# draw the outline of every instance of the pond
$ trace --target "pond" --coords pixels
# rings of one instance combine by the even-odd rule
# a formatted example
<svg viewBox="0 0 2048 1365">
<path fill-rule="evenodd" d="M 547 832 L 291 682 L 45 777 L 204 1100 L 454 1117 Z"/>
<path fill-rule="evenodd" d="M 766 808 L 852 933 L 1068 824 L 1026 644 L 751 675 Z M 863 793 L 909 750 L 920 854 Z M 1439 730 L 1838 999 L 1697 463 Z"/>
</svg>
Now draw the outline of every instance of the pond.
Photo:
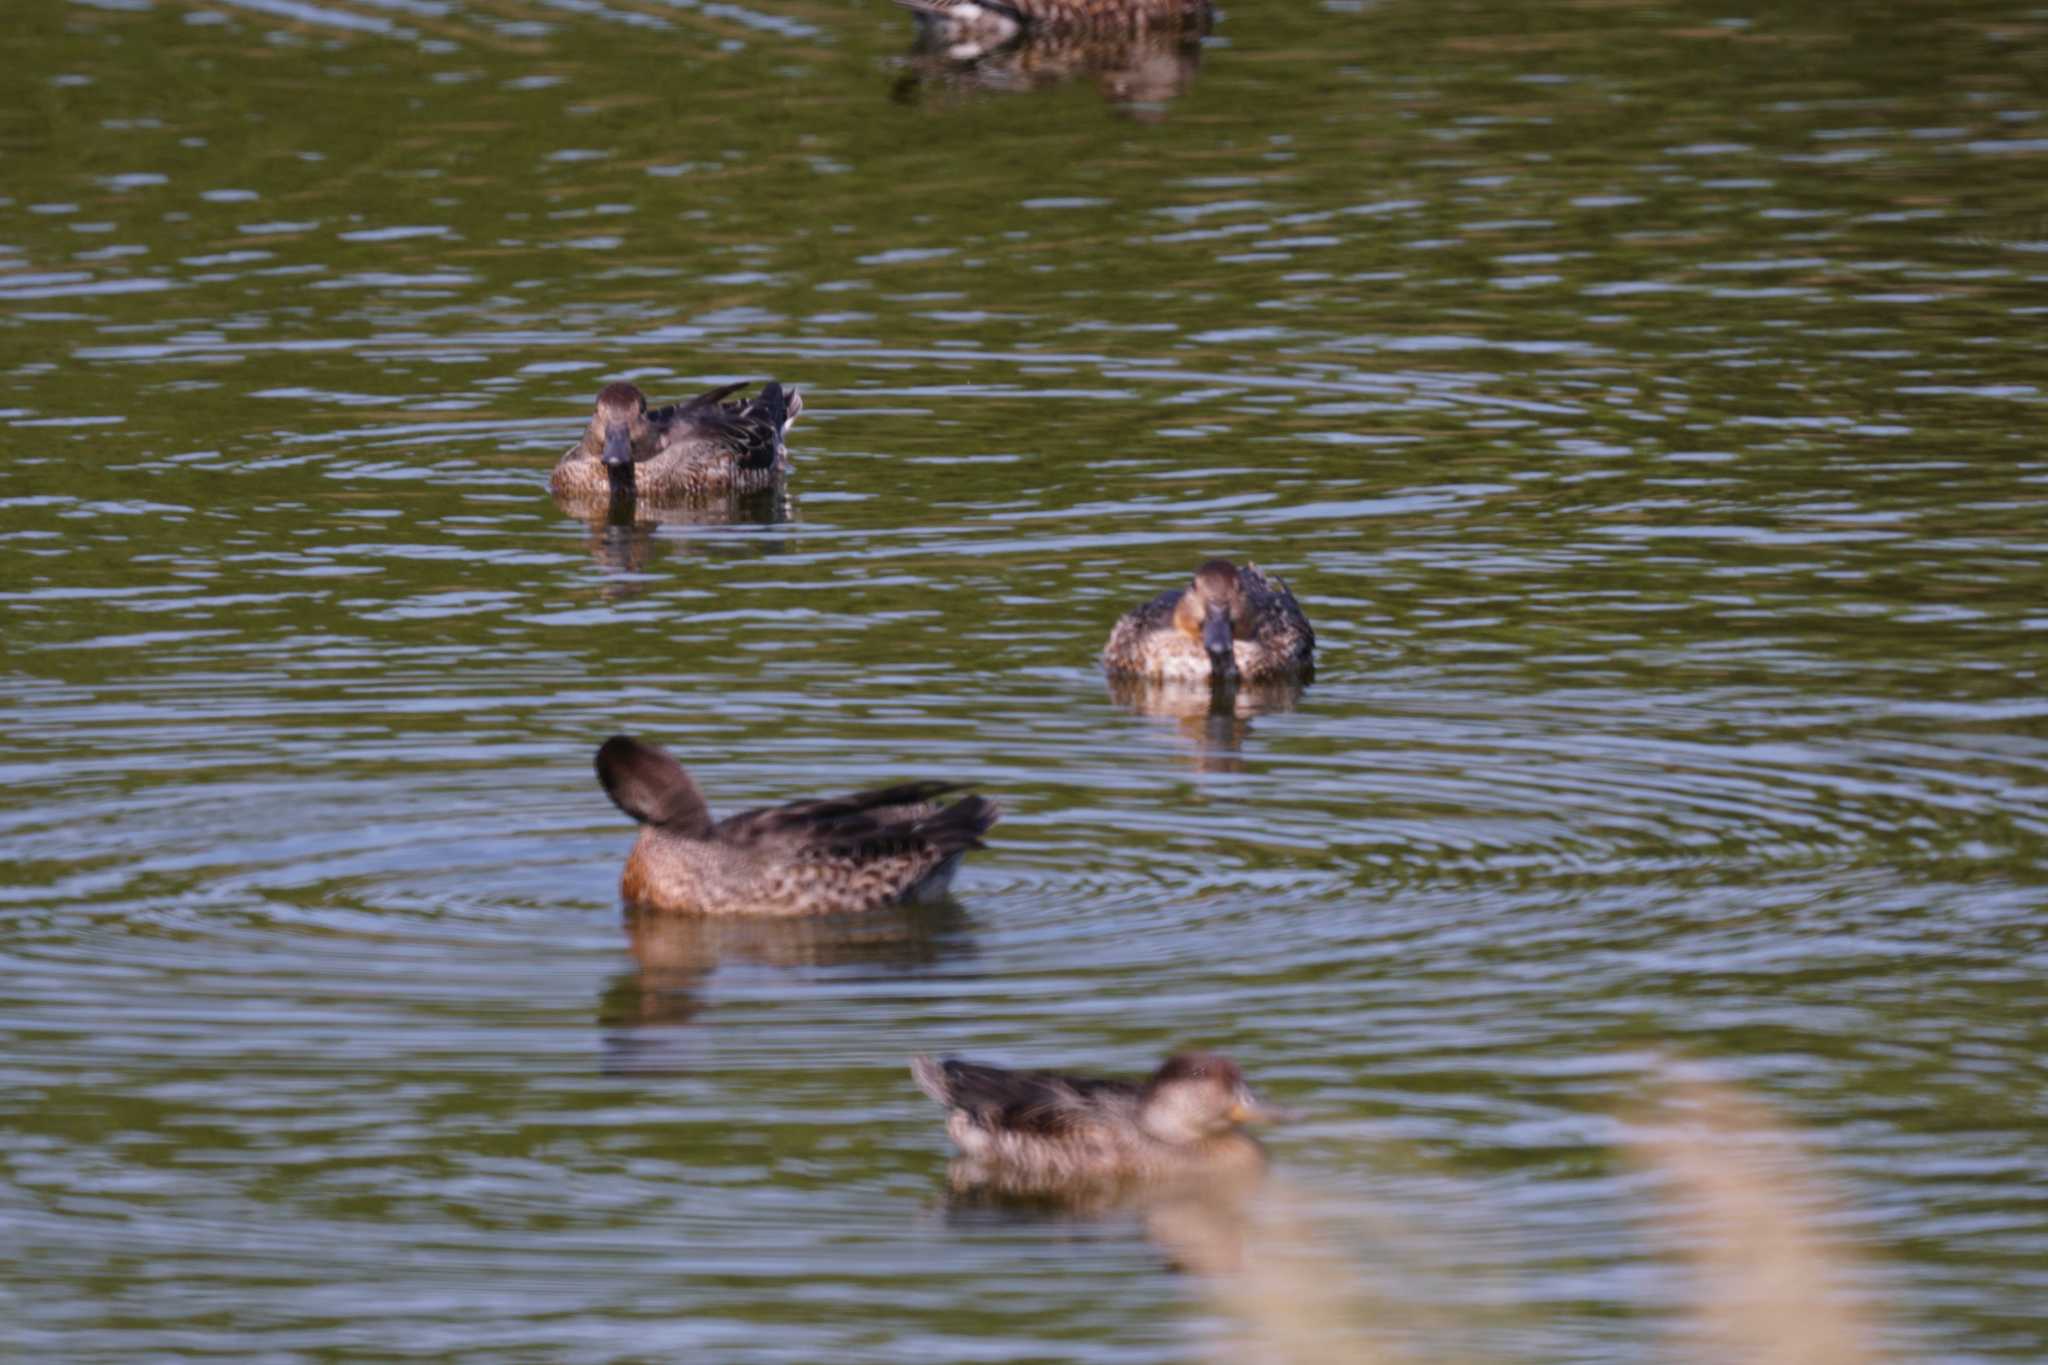
<svg viewBox="0 0 2048 1365">
<path fill-rule="evenodd" d="M 0 1081 L 0 1349 L 23 1358 L 1160 1362 L 1229 1357 L 1234 1307 L 1160 1219 L 1138 1211 L 1028 1208 L 950 1196 L 943 1116 L 910 1082 L 914 1052 L 1137 1074 L 1182 1045 L 1223 1050 L 1295 1118 L 1265 1141 L 1354 1326 L 1436 1359 L 1631 1361 L 1675 1353 L 1696 1289 L 1642 1143 L 1667 1086 L 1706 1077 L 1793 1147 L 1799 1206 L 1884 1350 L 1957 1361 L 2033 1361 L 2048 1351 L 2048 895 L 2047 9 L 1963 0 L 1883 6 L 1247 0 L 1196 41 L 962 63 L 914 52 L 911 15 L 879 0 L 36 0 L 11 17 L 0 195 Z M 633 834 L 591 775 L 596 744 L 621 731 L 670 747 L 720 812 L 924 776 L 972 782 L 1005 812 L 942 906 L 764 926 L 623 914 L 617 876 Z M 663 400 L 768 377 L 802 387 L 788 500 L 760 516 L 584 521 L 549 498 L 546 472 L 615 378 Z M 1094 659 L 1117 615 L 1217 554 L 1284 574 L 1318 632 L 1314 683 L 1212 709 L 1108 688 Z"/>
</svg>

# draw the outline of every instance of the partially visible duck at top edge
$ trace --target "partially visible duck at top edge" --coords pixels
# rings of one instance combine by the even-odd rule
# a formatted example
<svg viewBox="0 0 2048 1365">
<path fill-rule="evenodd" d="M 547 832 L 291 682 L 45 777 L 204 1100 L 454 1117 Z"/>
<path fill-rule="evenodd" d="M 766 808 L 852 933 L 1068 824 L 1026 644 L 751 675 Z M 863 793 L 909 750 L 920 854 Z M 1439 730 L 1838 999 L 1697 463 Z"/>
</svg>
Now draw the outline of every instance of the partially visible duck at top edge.
<svg viewBox="0 0 2048 1365">
<path fill-rule="evenodd" d="M 944 895 L 964 853 L 977 847 L 1001 814 L 995 803 L 975 794 L 941 805 L 937 798 L 959 790 L 958 784 L 920 780 L 843 796 L 747 810 L 716 821 L 685 769 L 666 751 L 623 735 L 607 739 L 594 758 L 598 778 L 613 802 L 642 825 L 621 877 L 621 894 L 630 904 L 655 910 L 712 914 L 791 916 L 866 911 L 902 903 L 937 901 Z"/>
<path fill-rule="evenodd" d="M 1103 98 L 1128 116 L 1149 121 L 1163 117 L 1170 102 L 1186 92 L 1202 60 L 1202 24 L 1128 32 L 1050 31 L 1013 41 L 998 32 L 988 41 L 923 22 L 893 93 L 898 102 L 911 103 L 934 97 L 1019 93 L 1049 88 L 1070 80 L 1090 78 Z"/>
<path fill-rule="evenodd" d="M 949 43 L 964 44 L 979 50 L 993 49 L 1021 36 L 1055 33 L 1126 33 L 1165 28 L 1206 28 L 1212 13 L 1209 0 L 897 0 L 917 16 L 921 27 Z"/>
<path fill-rule="evenodd" d="M 609 498 L 629 495 L 654 500 L 759 492 L 776 486 L 791 469 L 784 438 L 803 408 L 800 391 L 771 382 L 754 398 L 732 399 L 746 382 L 722 386 L 682 403 L 649 410 L 644 394 L 632 383 L 616 382 L 602 389 L 586 433 L 559 460 L 550 478 L 550 491 L 564 498 Z"/>
<path fill-rule="evenodd" d="M 1240 567 L 1227 560 L 1215 559 L 1204 563 L 1187 586 L 1171 590 L 1125 614 L 1115 625 L 1100 658 L 1110 674 L 1178 682 L 1223 683 L 1309 677 L 1313 669 L 1314 632 L 1287 585 L 1250 564 Z"/>
</svg>

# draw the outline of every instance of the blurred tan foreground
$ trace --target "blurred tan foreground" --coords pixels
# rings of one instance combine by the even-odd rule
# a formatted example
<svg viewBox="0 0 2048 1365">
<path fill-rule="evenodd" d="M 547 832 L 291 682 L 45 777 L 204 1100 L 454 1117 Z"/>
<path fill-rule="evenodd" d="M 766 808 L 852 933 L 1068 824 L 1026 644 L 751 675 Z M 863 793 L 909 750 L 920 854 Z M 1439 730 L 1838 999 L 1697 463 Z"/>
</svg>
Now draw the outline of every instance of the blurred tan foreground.
<svg viewBox="0 0 2048 1365">
<path fill-rule="evenodd" d="M 1828 1205 L 1811 1157 L 1757 1104 L 1722 1086 L 1669 1085 L 1652 1105 L 1631 1117 L 1628 1155 L 1645 1173 L 1650 1192 L 1638 1220 L 1655 1247 L 1678 1262 L 1685 1300 L 1678 1328 L 1663 1339 L 1643 1342 L 1644 1360 L 1785 1365 L 1869 1365 L 1880 1360 L 1875 1321 L 1848 1298 L 1852 1257 L 1821 1234 L 1816 1223 Z M 1374 1365 L 1378 1362 L 1481 1361 L 1460 1339 L 1471 1334 L 1445 1310 L 1399 1292 L 1401 1266 L 1367 1267 L 1341 1247 L 1359 1231 L 1318 1212 L 1309 1192 L 1274 1177 L 1252 1197 L 1227 1200 L 1227 1214 L 1212 1199 L 1161 1203 L 1145 1215 L 1149 1232 L 1178 1262 L 1198 1275 L 1227 1326 L 1213 1356 L 1236 1365 Z M 1384 1226 L 1369 1230 L 1389 1262 L 1414 1250 L 1416 1262 L 1455 1267 L 1458 1247 L 1440 1231 Z"/>
</svg>

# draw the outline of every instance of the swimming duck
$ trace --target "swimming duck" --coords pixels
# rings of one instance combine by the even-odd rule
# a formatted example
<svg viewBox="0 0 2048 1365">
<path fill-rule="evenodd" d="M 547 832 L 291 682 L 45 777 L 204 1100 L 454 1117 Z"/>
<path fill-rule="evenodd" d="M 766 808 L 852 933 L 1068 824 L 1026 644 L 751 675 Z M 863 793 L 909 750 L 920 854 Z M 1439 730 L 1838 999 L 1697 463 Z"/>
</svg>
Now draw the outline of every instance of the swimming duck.
<svg viewBox="0 0 2048 1365">
<path fill-rule="evenodd" d="M 774 487 L 790 469 L 784 438 L 803 408 L 800 391 L 771 382 L 753 399 L 730 399 L 746 382 L 722 386 L 686 402 L 649 410 L 644 394 L 632 383 L 618 381 L 602 389 L 585 435 L 560 458 L 550 478 L 550 490 L 560 497 L 674 499 L 759 492 Z"/>
<path fill-rule="evenodd" d="M 1101 656 L 1104 667 L 1112 674 L 1141 676 L 1172 682 L 1225 683 L 1308 676 L 1312 673 L 1314 640 L 1312 628 L 1286 585 L 1249 564 L 1241 569 L 1227 560 L 1213 559 L 1202 565 L 1188 586 L 1169 591 L 1125 614 L 1115 625 Z"/>
<path fill-rule="evenodd" d="M 667 751 L 622 735 L 605 740 L 594 759 L 598 778 L 615 804 L 642 825 L 622 875 L 622 895 L 632 905 L 659 910 L 720 914 L 793 916 L 871 910 L 897 903 L 935 901 L 943 896 L 962 858 L 1000 817 L 996 803 L 974 794 L 940 807 L 936 798 L 959 789 L 958 784 L 922 780 L 845 796 L 748 810 L 715 822 L 693 780 Z"/>
<path fill-rule="evenodd" d="M 951 1059 L 912 1058 L 909 1068 L 920 1090 L 950 1110 L 946 1132 L 963 1154 L 1014 1189 L 1124 1179 L 1148 1180 L 1264 1167 L 1263 1149 L 1239 1125 L 1272 1117 L 1251 1092 L 1239 1067 L 1225 1056 L 1190 1051 L 1170 1056 L 1148 1079 L 1110 1079 L 1011 1069 Z"/>
<path fill-rule="evenodd" d="M 892 95 L 900 102 L 911 103 L 932 97 L 975 96 L 985 93 L 1019 93 L 1048 88 L 1076 79 L 1092 78 L 1104 100 L 1138 119 L 1156 119 L 1191 84 L 1202 57 L 1202 26 L 1109 33 L 1051 31 L 983 46 L 973 35 L 956 34 L 934 24 L 923 24 Z"/>
<path fill-rule="evenodd" d="M 1212 11 L 1209 0 L 897 0 L 917 16 L 921 29 L 939 41 L 984 53 L 1023 35 L 1054 33 L 1127 33 L 1162 28 L 1207 27 Z"/>
</svg>

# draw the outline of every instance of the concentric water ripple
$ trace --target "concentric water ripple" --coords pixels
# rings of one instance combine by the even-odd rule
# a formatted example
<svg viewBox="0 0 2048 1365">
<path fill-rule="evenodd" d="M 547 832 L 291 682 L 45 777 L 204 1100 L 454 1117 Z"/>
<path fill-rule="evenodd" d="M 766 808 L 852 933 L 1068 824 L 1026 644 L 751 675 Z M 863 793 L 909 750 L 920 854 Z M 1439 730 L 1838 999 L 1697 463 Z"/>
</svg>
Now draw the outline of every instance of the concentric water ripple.
<svg viewBox="0 0 2048 1365">
<path fill-rule="evenodd" d="M 11 1100 L 0 1150 L 0 1351 L 28 1359 L 261 1358 L 1190 1361 L 1228 1338 L 1183 1227 L 1149 1209 L 1022 1210 L 948 1195 L 940 1121 L 903 1066 L 914 1051 L 1130 1072 L 1187 1043 L 1226 1049 L 1297 1120 L 1271 1135 L 1275 1164 L 1374 1325 L 1472 1359 L 1643 1361 L 1666 1340 L 1693 1287 L 1627 1147 L 1663 1078 L 1709 1075 L 1776 1110 L 1830 1201 L 1807 1214 L 1862 1256 L 1847 1274 L 1904 1359 L 2037 1360 L 2048 1236 L 2039 1087 L 2048 804 L 2040 291 L 2038 18 L 1997 3 L 1903 4 L 1875 26 L 1820 12 L 1319 4 L 1232 8 L 1187 67 L 908 76 L 909 21 L 874 7 L 476 0 L 121 0 L 23 17 L 0 254 L 0 1085 Z M 623 913 L 616 880 L 633 832 L 593 780 L 594 746 L 621 730 L 671 746 L 721 811 L 930 774 L 975 784 L 1006 812 L 943 906 L 800 924 L 711 924 Z M 607 379 L 631 378 L 659 401 L 770 375 L 805 389 L 787 501 L 592 525 L 554 506 L 544 478 Z M 1092 661 L 1115 616 L 1217 553 L 1255 559 L 1293 584 L 1317 625 L 1318 677 L 1304 690 L 1216 698 L 1106 686 Z"/>
</svg>

